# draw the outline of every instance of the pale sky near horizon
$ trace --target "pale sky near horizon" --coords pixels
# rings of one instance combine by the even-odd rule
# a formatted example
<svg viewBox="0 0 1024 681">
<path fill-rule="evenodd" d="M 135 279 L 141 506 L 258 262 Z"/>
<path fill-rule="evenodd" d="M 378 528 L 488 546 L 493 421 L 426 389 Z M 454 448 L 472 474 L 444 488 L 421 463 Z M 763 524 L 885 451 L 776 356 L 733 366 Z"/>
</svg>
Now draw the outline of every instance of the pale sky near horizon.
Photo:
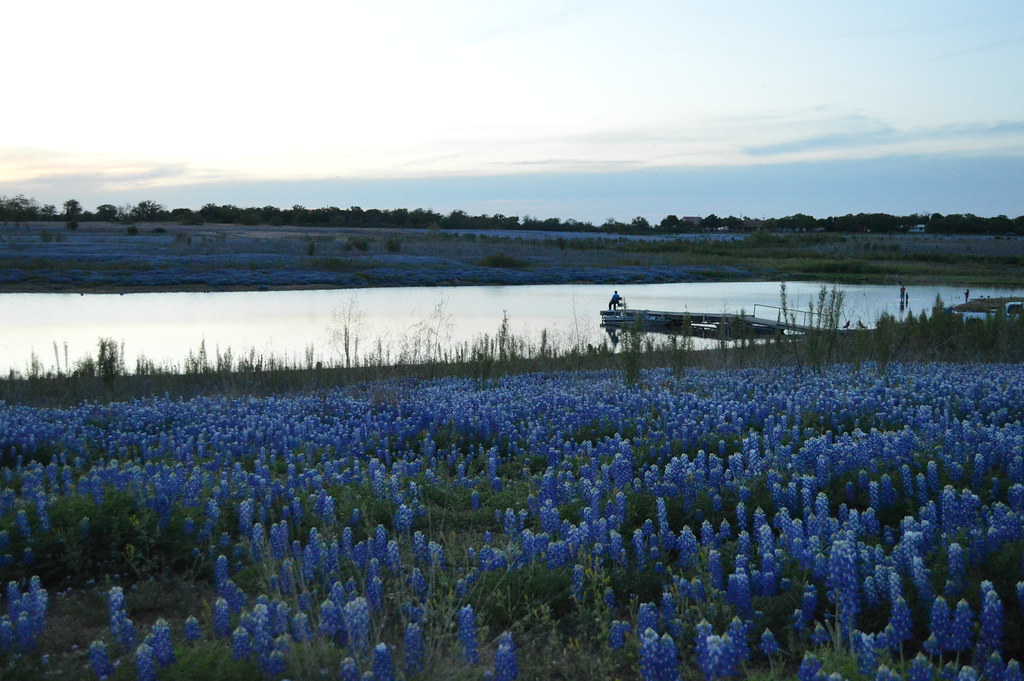
<svg viewBox="0 0 1024 681">
<path fill-rule="evenodd" d="M 851 212 L 967 212 L 1016 216 L 1024 213 L 1024 7 L 1020 0 L 831 2 L 523 0 L 515 2 L 379 0 L 374 2 L 187 0 L 175 2 L 36 0 L 5 7 L 6 32 L 0 54 L 10 76 L 0 114 L 0 195 L 24 194 L 47 204 L 77 198 L 88 208 L 152 199 L 172 207 L 198 207 L 205 203 L 426 208 L 594 220 L 676 214 L 843 214 Z"/>
</svg>

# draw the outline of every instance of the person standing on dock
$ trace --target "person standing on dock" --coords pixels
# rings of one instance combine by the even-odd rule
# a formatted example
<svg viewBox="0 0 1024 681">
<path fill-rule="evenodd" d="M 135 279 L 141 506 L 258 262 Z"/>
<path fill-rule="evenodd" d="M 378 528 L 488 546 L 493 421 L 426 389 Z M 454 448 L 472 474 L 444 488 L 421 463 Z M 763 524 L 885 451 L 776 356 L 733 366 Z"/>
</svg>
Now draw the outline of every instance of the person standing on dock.
<svg viewBox="0 0 1024 681">
<path fill-rule="evenodd" d="M 966 288 L 964 293 L 965 301 L 965 303 L 969 302 L 969 298 L 970 292 L 969 288 Z"/>
<path fill-rule="evenodd" d="M 616 310 L 621 304 L 621 297 L 616 290 L 613 294 L 609 303 L 608 310 Z"/>
</svg>

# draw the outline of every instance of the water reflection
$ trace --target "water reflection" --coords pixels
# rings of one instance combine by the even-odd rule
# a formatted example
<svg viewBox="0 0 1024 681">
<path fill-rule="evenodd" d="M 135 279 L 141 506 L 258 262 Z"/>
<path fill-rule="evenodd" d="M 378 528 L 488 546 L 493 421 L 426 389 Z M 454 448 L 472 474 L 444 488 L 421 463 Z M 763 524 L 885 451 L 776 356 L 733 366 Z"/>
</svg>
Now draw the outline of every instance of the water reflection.
<svg viewBox="0 0 1024 681">
<path fill-rule="evenodd" d="M 383 348 L 392 357 L 433 348 L 469 345 L 484 336 L 494 337 L 506 318 L 508 331 L 525 342 L 554 344 L 580 346 L 603 343 L 607 336 L 600 326 L 599 311 L 606 309 L 613 289 L 627 296 L 631 308 L 697 313 L 750 312 L 762 317 L 762 308 L 780 305 L 780 282 L 717 282 L 634 285 L 612 282 L 607 285 L 494 286 L 206 293 L 146 293 L 122 295 L 34 294 L 0 294 L 0 372 L 25 371 L 33 354 L 45 368 L 65 367 L 87 354 L 95 355 L 98 338 L 111 338 L 123 344 L 129 371 L 141 355 L 158 364 L 179 366 L 202 344 L 210 355 L 230 349 L 237 356 L 252 351 L 300 363 L 308 356 L 329 365 L 355 361 Z M 950 302 L 963 297 L 962 287 L 919 287 L 900 309 L 899 286 L 844 286 L 844 322 L 872 325 L 881 313 L 918 314 L 931 306 L 937 295 Z M 788 282 L 787 308 L 804 311 L 817 297 L 821 282 Z M 1019 295 L 1018 291 L 975 289 L 971 297 Z"/>
</svg>

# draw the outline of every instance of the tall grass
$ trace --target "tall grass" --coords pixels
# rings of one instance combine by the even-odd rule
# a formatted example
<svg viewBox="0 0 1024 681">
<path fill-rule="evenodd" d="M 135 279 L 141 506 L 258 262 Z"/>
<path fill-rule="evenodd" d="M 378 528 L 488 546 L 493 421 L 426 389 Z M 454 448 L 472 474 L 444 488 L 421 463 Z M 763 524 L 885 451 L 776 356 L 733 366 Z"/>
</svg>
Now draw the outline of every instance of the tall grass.
<svg viewBox="0 0 1024 681">
<path fill-rule="evenodd" d="M 553 370 L 621 369 L 625 382 L 635 382 L 643 369 L 668 366 L 680 371 L 690 367 L 713 368 L 783 365 L 819 371 L 832 364 L 874 362 L 883 368 L 890 362 L 925 361 L 983 362 L 1015 362 L 1024 360 L 1024 319 L 995 315 L 985 320 L 965 320 L 949 313 L 939 298 L 930 311 L 900 319 L 884 313 L 870 329 L 840 329 L 844 302 L 842 291 L 822 289 L 805 320 L 787 307 L 786 290 L 782 286 L 780 320 L 807 327 L 805 333 L 781 333 L 769 339 L 718 339 L 712 346 L 698 349 L 689 330 L 667 336 L 636 329 L 621 329 L 615 345 L 607 336 L 598 341 L 542 332 L 538 341 L 512 334 L 507 313 L 493 336 L 485 334 L 468 342 L 452 343 L 451 321 L 442 304 L 400 340 L 360 337 L 360 315 L 353 309 L 339 311 L 327 353 L 308 345 L 300 357 L 265 355 L 252 349 L 236 354 L 231 348 L 208 350 L 203 343 L 180 364 L 158 364 L 141 355 L 131 369 L 126 363 L 123 343 L 110 338 L 98 338 L 96 356 L 86 355 L 72 363 L 54 342 L 54 363 L 48 367 L 34 352 L 23 372 L 12 371 L 0 380 L 0 400 L 16 403 L 64 405 L 89 400 L 120 400 L 166 394 L 182 397 L 214 393 L 231 395 L 315 391 L 352 383 L 403 377 L 469 376 L 485 381 L 506 374 Z"/>
</svg>

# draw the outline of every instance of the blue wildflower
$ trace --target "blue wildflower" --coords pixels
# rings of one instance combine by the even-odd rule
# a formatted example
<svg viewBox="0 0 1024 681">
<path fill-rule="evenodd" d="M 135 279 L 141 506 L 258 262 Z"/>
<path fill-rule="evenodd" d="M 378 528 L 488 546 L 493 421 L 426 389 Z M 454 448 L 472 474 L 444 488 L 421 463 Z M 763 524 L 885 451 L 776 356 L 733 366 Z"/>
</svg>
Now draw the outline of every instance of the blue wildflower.
<svg viewBox="0 0 1024 681">
<path fill-rule="evenodd" d="M 342 617 L 344 624 L 344 629 L 348 635 L 353 649 L 357 652 L 364 652 L 368 649 L 371 621 L 370 610 L 367 600 L 362 597 L 356 597 L 345 604 L 342 610 Z"/>
<path fill-rule="evenodd" d="M 234 631 L 232 635 L 232 647 L 233 657 L 236 661 L 248 658 L 252 651 L 251 641 L 249 632 L 242 626 L 238 626 Z"/>
<path fill-rule="evenodd" d="M 762 633 L 759 646 L 762 653 L 766 656 L 770 657 L 778 653 L 780 649 L 779 645 L 773 633 L 770 629 L 766 628 Z"/>
<path fill-rule="evenodd" d="M 968 650 L 971 646 L 973 635 L 973 614 L 966 600 L 960 599 L 950 621 L 948 632 L 948 651 L 961 652 Z"/>
<path fill-rule="evenodd" d="M 154 625 L 152 629 L 152 645 L 153 654 L 156 660 L 161 666 L 165 666 L 174 663 L 176 660 L 171 639 L 171 634 L 169 625 L 163 618 L 159 618 Z"/>
<path fill-rule="evenodd" d="M 378 643 L 373 650 L 372 671 L 372 675 L 373 681 L 395 681 L 394 667 L 391 654 L 388 646 L 384 643 Z"/>
<path fill-rule="evenodd" d="M 94 674 L 102 681 L 110 676 L 114 673 L 114 667 L 110 660 L 106 646 L 103 641 L 97 640 L 90 645 L 88 653 L 91 668 Z"/>
<path fill-rule="evenodd" d="M 495 655 L 495 681 L 515 681 L 519 674 L 518 665 L 515 647 L 511 632 L 506 631 L 499 636 L 497 649 Z"/>
<path fill-rule="evenodd" d="M 457 616 L 458 634 L 463 647 L 463 656 L 467 661 L 475 664 L 479 661 L 479 657 L 477 649 L 477 630 L 475 614 L 471 606 L 466 604 L 459 612 Z"/>
<path fill-rule="evenodd" d="M 680 678 L 676 647 L 672 638 L 666 633 L 660 639 L 654 629 L 648 628 L 640 635 L 640 658 L 639 662 L 641 675 L 644 681 L 676 681 Z"/>
<path fill-rule="evenodd" d="M 151 646 L 145 643 L 141 643 L 138 647 L 135 652 L 136 677 L 138 681 L 156 681 L 157 677 L 154 656 L 154 652 Z"/>
<path fill-rule="evenodd" d="M 616 650 L 625 647 L 625 637 L 631 628 L 628 622 L 616 620 L 611 623 L 609 637 L 609 645 L 611 649 Z"/>
<path fill-rule="evenodd" d="M 823 666 L 820 660 L 812 653 L 806 652 L 797 671 L 798 681 L 816 681 Z"/>
<path fill-rule="evenodd" d="M 184 621 L 183 628 L 183 635 L 186 641 L 198 641 L 202 636 L 198 620 L 194 616 L 190 616 Z"/>
<path fill-rule="evenodd" d="M 423 670 L 424 664 L 424 643 L 422 629 L 417 623 L 409 623 L 406 628 L 404 639 L 404 663 L 406 676 L 411 677 Z"/>
</svg>

